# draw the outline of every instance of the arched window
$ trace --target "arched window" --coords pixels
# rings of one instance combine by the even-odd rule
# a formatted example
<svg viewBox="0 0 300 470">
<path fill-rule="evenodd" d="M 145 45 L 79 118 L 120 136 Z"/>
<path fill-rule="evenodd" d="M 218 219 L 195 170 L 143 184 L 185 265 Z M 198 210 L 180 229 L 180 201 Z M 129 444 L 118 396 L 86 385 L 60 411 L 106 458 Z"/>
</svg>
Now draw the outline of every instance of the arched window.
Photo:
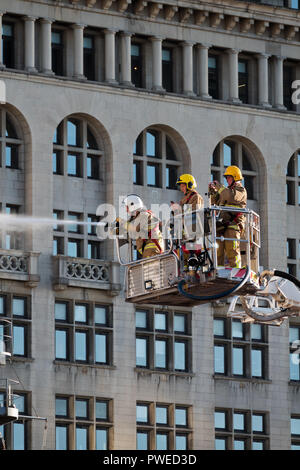
<svg viewBox="0 0 300 470">
<path fill-rule="evenodd" d="M 1 180 L 0 189 L 0 196 L 1 212 L 8 214 L 24 213 L 24 191 L 25 187 L 24 172 L 24 147 L 23 138 L 20 125 L 13 113 L 8 110 L 6 106 L 0 106 L 0 120 L 1 124 L 0 131 L 0 168 L 0 176 Z M 1 247 L 5 249 L 24 249 L 24 239 L 22 233 L 7 230 L 0 233 L 1 243 Z"/>
<path fill-rule="evenodd" d="M 248 201 L 254 201 L 258 199 L 257 192 L 257 168 L 256 163 L 250 151 L 244 143 L 236 139 L 225 139 L 217 145 L 213 153 L 211 161 L 211 180 L 217 180 L 222 183 L 227 181 L 223 179 L 223 175 L 227 167 L 231 165 L 237 165 L 241 170 L 244 178 L 243 183 L 247 191 L 248 197 Z"/>
<path fill-rule="evenodd" d="M 103 146 L 101 141 L 95 137 L 96 133 L 91 126 L 85 119 L 81 119 L 77 117 L 68 117 L 61 122 L 55 132 L 53 142 L 53 173 L 56 174 L 93 179 L 101 179 L 101 157 L 103 154 Z"/>
<path fill-rule="evenodd" d="M 22 139 L 20 139 L 16 129 L 13 116 L 5 109 L 3 107 L 1 110 L 1 132 L 0 136 L 1 150 L 1 165 L 3 169 L 5 167 L 10 168 L 19 168 L 19 161 L 20 151 L 22 143 Z"/>
<path fill-rule="evenodd" d="M 61 254 L 76 258 L 100 259 L 104 258 L 103 245 L 98 239 L 94 223 L 99 221 L 95 213 L 99 204 L 106 202 L 106 192 L 104 172 L 104 143 L 101 126 L 91 118 L 81 115 L 71 115 L 62 120 L 54 133 L 53 144 L 53 183 L 54 187 L 53 196 L 53 217 L 57 219 L 57 224 L 54 228 L 53 239 L 53 255 Z M 75 224 L 67 225 L 59 224 L 60 219 L 72 220 Z M 84 221 L 89 222 L 90 225 L 80 224 Z"/>
<path fill-rule="evenodd" d="M 181 163 L 178 149 L 172 137 L 164 130 L 154 127 L 149 127 L 141 132 L 135 142 L 133 152 L 133 184 L 168 189 L 176 189 L 176 182 Z"/>
<path fill-rule="evenodd" d="M 287 187 L 287 192 L 286 201 L 288 205 L 300 205 L 300 149 L 293 154 L 288 163 L 286 183 Z"/>
</svg>

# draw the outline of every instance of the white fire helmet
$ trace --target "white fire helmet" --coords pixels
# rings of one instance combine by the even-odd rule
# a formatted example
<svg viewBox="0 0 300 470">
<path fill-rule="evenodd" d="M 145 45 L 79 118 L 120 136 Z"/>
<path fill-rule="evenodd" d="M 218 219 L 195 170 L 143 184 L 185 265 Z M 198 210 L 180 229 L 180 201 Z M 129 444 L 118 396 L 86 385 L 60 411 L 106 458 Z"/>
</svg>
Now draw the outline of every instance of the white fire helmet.
<svg viewBox="0 0 300 470">
<path fill-rule="evenodd" d="M 123 204 L 128 207 L 128 212 L 131 214 L 140 209 L 144 208 L 144 205 L 142 199 L 138 196 L 134 194 L 129 194 L 131 195 L 126 196 L 124 200 L 123 199 Z"/>
</svg>

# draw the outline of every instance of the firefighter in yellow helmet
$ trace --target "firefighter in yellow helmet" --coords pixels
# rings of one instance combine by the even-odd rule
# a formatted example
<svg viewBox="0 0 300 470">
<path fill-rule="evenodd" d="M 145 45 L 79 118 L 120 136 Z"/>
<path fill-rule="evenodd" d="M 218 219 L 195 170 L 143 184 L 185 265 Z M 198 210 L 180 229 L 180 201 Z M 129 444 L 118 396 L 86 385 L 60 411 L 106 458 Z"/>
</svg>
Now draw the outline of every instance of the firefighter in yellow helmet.
<svg viewBox="0 0 300 470">
<path fill-rule="evenodd" d="M 190 210 L 194 210 L 202 208 L 204 204 L 203 198 L 201 196 L 196 190 L 197 184 L 195 178 L 190 174 L 183 174 L 176 180 L 176 185 L 178 185 L 180 190 L 183 194 L 183 196 L 178 205 L 182 208 L 186 205 L 190 205 Z"/>
<path fill-rule="evenodd" d="M 241 268 L 241 260 L 240 241 L 241 235 L 245 228 L 245 216 L 238 212 L 221 212 L 219 220 L 218 234 L 224 236 L 224 238 L 234 238 L 238 240 L 234 241 L 219 241 L 218 255 L 218 265 L 224 265 L 226 256 L 230 267 Z M 227 168 L 224 174 L 227 181 L 228 188 L 216 181 L 209 184 L 209 193 L 211 197 L 211 203 L 220 206 L 239 208 L 246 209 L 247 201 L 247 192 L 241 182 L 243 178 L 241 171 L 237 166 L 232 165 Z"/>
</svg>

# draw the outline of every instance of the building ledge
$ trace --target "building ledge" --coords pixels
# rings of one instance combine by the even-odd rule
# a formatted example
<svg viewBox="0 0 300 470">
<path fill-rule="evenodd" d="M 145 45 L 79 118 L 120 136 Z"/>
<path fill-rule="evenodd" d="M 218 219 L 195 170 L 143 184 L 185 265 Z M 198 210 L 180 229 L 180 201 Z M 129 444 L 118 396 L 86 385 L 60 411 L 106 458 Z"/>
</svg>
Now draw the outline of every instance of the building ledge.
<svg viewBox="0 0 300 470">
<path fill-rule="evenodd" d="M 27 252 L 20 250 L 8 250 L 0 249 L 0 279 L 13 280 L 20 281 L 24 282 L 26 286 L 33 288 L 37 286 L 39 282 L 40 278 L 38 271 L 38 260 L 40 253 L 38 252 Z"/>
<path fill-rule="evenodd" d="M 98 289 L 106 291 L 111 295 L 118 295 L 121 289 L 119 264 L 117 262 L 100 260 L 93 260 L 82 258 L 76 258 L 60 255 L 53 256 L 53 284 L 54 290 L 58 291 L 67 289 L 69 287 L 76 287 Z"/>
<path fill-rule="evenodd" d="M 83 363 L 73 362 L 72 362 L 60 360 L 55 360 L 54 359 L 53 364 L 59 366 L 73 367 L 86 368 L 92 368 L 110 370 L 115 370 L 118 368 L 114 365 L 98 364 Z"/>
<path fill-rule="evenodd" d="M 167 376 L 174 376 L 184 378 L 191 378 L 195 377 L 195 374 L 191 372 L 168 371 L 152 369 L 147 369 L 136 367 L 135 366 L 134 371 L 138 373 L 137 374 L 142 376 L 145 375 L 145 376 L 153 374 L 157 374 Z"/>
<path fill-rule="evenodd" d="M 268 379 L 253 378 L 241 377 L 225 376 L 217 375 L 213 375 L 213 379 L 217 380 L 230 381 L 249 383 L 260 384 L 271 384 L 273 383 L 272 380 Z"/>
</svg>

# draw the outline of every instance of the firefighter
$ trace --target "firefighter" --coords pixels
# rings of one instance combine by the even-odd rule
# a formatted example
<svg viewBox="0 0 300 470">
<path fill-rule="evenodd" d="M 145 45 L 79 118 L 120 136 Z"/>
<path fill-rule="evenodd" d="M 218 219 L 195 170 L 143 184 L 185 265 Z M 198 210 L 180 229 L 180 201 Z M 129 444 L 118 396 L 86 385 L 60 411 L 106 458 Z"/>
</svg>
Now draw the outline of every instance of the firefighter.
<svg viewBox="0 0 300 470">
<path fill-rule="evenodd" d="M 141 198 L 134 194 L 130 194 L 124 199 L 123 204 L 125 205 L 128 216 L 128 221 L 124 223 L 120 222 L 127 231 L 129 238 L 135 240 L 139 258 L 146 258 L 160 254 L 164 251 L 164 244 L 162 234 L 160 228 L 160 220 L 154 215 L 152 211 L 146 209 Z"/>
<path fill-rule="evenodd" d="M 203 207 L 204 203 L 203 199 L 200 194 L 196 190 L 197 184 L 195 178 L 190 174 L 182 174 L 176 182 L 180 190 L 183 194 L 183 196 L 179 203 L 179 205 L 171 202 L 171 207 L 176 210 L 181 209 L 186 205 L 190 205 L 189 210 L 193 211 L 197 209 L 201 209 Z"/>
<path fill-rule="evenodd" d="M 187 213 L 201 209 L 205 205 L 202 197 L 196 190 L 197 184 L 195 178 L 190 174 L 183 174 L 177 179 L 176 184 L 179 189 L 183 194 L 183 196 L 178 204 L 171 201 L 171 208 L 174 213 L 174 215 Z M 183 251 L 184 269 L 186 272 L 188 269 L 188 263 L 191 256 L 193 256 L 194 250 L 186 250 L 185 245 L 182 246 Z M 184 223 L 182 226 L 182 239 L 187 238 L 184 230 Z M 196 214 L 195 219 L 196 221 Z"/>
<path fill-rule="evenodd" d="M 241 259 L 240 242 L 241 236 L 245 228 L 245 216 L 237 212 L 225 212 L 221 212 L 217 228 L 218 235 L 222 235 L 226 238 L 235 238 L 235 241 L 219 241 L 218 254 L 218 265 L 225 265 L 225 254 L 231 268 L 241 268 Z M 245 208 L 247 203 L 247 191 L 242 185 L 241 181 L 243 178 L 241 171 L 237 166 L 233 165 L 226 168 L 224 175 L 227 181 L 227 188 L 216 180 L 209 184 L 209 193 L 211 197 L 211 203 L 221 206 L 240 208 Z"/>
</svg>

